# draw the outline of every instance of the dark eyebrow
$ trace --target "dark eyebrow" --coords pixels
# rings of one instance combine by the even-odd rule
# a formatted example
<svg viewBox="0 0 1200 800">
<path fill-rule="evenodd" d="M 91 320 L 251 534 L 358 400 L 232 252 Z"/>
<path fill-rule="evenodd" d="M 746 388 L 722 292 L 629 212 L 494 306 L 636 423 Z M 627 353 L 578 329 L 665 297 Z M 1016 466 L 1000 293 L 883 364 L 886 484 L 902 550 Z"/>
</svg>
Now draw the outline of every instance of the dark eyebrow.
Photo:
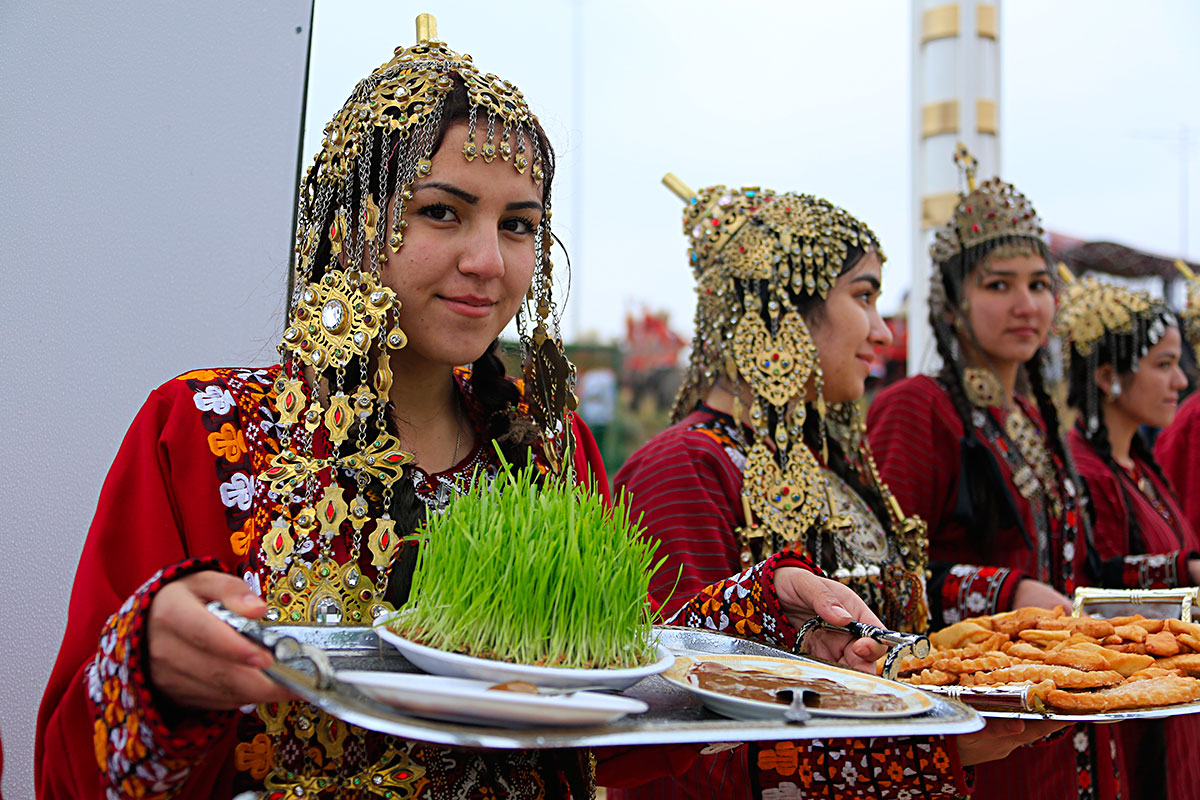
<svg viewBox="0 0 1200 800">
<path fill-rule="evenodd" d="M 1017 271 L 988 270 L 982 277 L 993 277 L 997 276 L 1009 278 L 1019 277 Z M 1027 275 L 1031 278 L 1038 278 L 1047 277 L 1051 274 L 1049 270 L 1040 270 Z"/>
<path fill-rule="evenodd" d="M 477 196 L 470 193 L 451 184 L 437 181 L 431 181 L 421 184 L 413 189 L 414 193 L 430 188 L 442 190 L 459 198 L 465 202 L 472 205 L 478 203 L 479 199 Z"/>
<path fill-rule="evenodd" d="M 449 193 L 469 204 L 474 205 L 478 203 L 479 197 L 451 184 L 438 181 L 430 181 L 421 184 L 413 189 L 414 194 L 425 189 L 437 189 Z M 541 212 L 545 209 L 539 201 L 527 201 L 513 202 L 506 205 L 505 209 L 509 211 L 530 209 Z"/>
<path fill-rule="evenodd" d="M 865 282 L 871 286 L 873 290 L 878 291 L 881 289 L 881 280 L 873 275 L 866 274 L 855 277 L 850 283 Z"/>
</svg>

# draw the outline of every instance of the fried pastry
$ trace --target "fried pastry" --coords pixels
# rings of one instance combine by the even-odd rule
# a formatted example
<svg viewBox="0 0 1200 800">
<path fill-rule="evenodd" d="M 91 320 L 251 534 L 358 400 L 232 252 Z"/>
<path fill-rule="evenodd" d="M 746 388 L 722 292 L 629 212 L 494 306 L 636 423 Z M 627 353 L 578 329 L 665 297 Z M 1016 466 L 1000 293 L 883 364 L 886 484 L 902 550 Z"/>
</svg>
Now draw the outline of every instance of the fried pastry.
<svg viewBox="0 0 1200 800">
<path fill-rule="evenodd" d="M 1181 649 L 1175 635 L 1166 630 L 1157 633 L 1149 634 L 1144 642 L 1147 654 L 1157 657 L 1167 657 L 1178 655 Z"/>
<path fill-rule="evenodd" d="M 955 684 L 958 680 L 958 674 L 950 672 L 946 672 L 930 669 L 926 669 L 918 673 L 913 675 L 906 679 L 909 682 L 916 685 L 933 685 L 942 686 Z"/>
<path fill-rule="evenodd" d="M 1149 633 L 1146 629 L 1138 625 L 1124 625 L 1115 628 L 1114 633 L 1122 638 L 1124 642 L 1140 643 L 1144 642 Z"/>
<path fill-rule="evenodd" d="M 1067 640 L 1071 634 L 1065 630 L 1050 631 L 1035 629 L 1021 630 L 1017 635 L 1021 639 L 1036 644 L 1047 646 L 1051 644 Z"/>
<path fill-rule="evenodd" d="M 1086 617 L 1062 617 L 1054 619 L 1043 619 L 1039 620 L 1036 627 L 1040 630 L 1053 631 L 1066 630 L 1072 634 L 1079 633 L 1097 640 L 1115 633 L 1115 629 L 1110 621 Z"/>
<path fill-rule="evenodd" d="M 1100 671 L 1110 669 L 1109 662 L 1102 654 L 1083 648 L 1083 644 L 1054 650 L 1046 654 L 1043 660 L 1044 664 L 1072 667 L 1086 671 Z"/>
<path fill-rule="evenodd" d="M 929 638 L 932 646 L 937 649 L 949 650 L 966 646 L 988 640 L 995 635 L 992 630 L 983 627 L 973 622 L 963 621 L 931 634 Z"/>
<path fill-rule="evenodd" d="M 1200 653 L 1190 653 L 1170 657 L 1157 659 L 1154 665 L 1167 669 L 1181 669 L 1193 676 L 1200 676 Z"/>
<path fill-rule="evenodd" d="M 1183 645 L 1189 648 L 1194 652 L 1200 652 L 1200 637 L 1185 633 L 1177 635 L 1177 638 L 1181 645 Z"/>
<path fill-rule="evenodd" d="M 1094 671 L 1090 672 L 1069 667 L 1038 664 L 1028 664 L 999 669 L 985 673 L 977 673 L 960 676 L 960 683 L 972 685 L 983 685 L 1050 680 L 1060 689 L 1070 688 L 1079 689 L 1113 686 L 1120 683 L 1125 677 L 1112 670 Z"/>
<path fill-rule="evenodd" d="M 1040 622 L 1063 618 L 1065 614 L 1060 606 L 1052 610 L 1033 607 L 1026 607 L 1002 614 L 998 614 L 993 617 L 992 629 L 1011 637 L 1024 630 L 1037 627 Z"/>
<path fill-rule="evenodd" d="M 944 658 L 935 662 L 931 667 L 935 670 L 956 674 L 972 673 L 989 671 L 1011 666 L 1017 663 L 1016 659 L 999 652 L 990 652 L 975 658 L 966 659 L 960 658 Z"/>
<path fill-rule="evenodd" d="M 1200 639 L 1200 623 L 1190 622 L 1186 622 L 1176 619 L 1165 620 L 1165 627 L 1172 633 L 1177 635 L 1186 634 L 1198 639 Z"/>
<path fill-rule="evenodd" d="M 1192 678 L 1183 678 L 1173 675 L 1162 675 L 1090 692 L 1069 692 L 1058 689 L 1048 692 L 1046 701 L 1056 708 L 1073 711 L 1104 712 L 1143 707 L 1155 707 L 1190 702 L 1200 698 L 1200 682 Z"/>
<path fill-rule="evenodd" d="M 1081 651 L 1095 653 L 1102 657 L 1107 663 L 1107 668 L 1118 672 L 1123 675 L 1128 676 L 1140 670 L 1144 670 L 1154 663 L 1154 658 L 1150 655 L 1118 652 L 1110 648 L 1094 644 L 1082 643 L 1073 648 Z"/>
</svg>

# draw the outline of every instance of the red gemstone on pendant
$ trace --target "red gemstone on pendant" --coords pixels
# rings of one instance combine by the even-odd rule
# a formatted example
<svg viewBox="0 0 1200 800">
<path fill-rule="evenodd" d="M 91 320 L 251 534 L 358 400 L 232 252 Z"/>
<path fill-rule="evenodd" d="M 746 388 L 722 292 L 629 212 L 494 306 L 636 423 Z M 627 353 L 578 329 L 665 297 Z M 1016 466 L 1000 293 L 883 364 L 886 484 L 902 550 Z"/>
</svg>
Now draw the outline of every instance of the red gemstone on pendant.
<svg viewBox="0 0 1200 800">
<path fill-rule="evenodd" d="M 782 488 L 782 494 L 786 496 L 790 493 L 790 487 L 786 486 Z"/>
<path fill-rule="evenodd" d="M 771 357 L 773 361 L 778 361 L 781 355 L 777 352 L 773 352 Z"/>
<path fill-rule="evenodd" d="M 332 522 L 335 516 L 335 510 L 334 512 L 333 502 L 327 504 L 326 509 L 326 515 L 327 521 Z"/>
<path fill-rule="evenodd" d="M 287 605 L 292 602 L 292 596 L 288 593 L 282 593 L 279 598 L 280 603 Z"/>
<path fill-rule="evenodd" d="M 390 539 L 389 533 L 384 532 L 380 539 L 380 543 L 381 549 L 385 550 L 389 547 Z"/>
<path fill-rule="evenodd" d="M 340 425 L 342 421 L 343 417 L 343 412 L 339 409 L 335 411 L 334 418 L 335 424 Z"/>
<path fill-rule="evenodd" d="M 713 226 L 716 227 L 720 225 L 720 223 L 719 219 L 715 218 L 714 217 L 711 221 Z"/>
<path fill-rule="evenodd" d="M 276 538 L 274 546 L 277 551 L 282 551 L 284 543 L 283 539 L 282 534 L 278 534 Z"/>
<path fill-rule="evenodd" d="M 972 231 L 976 233 L 980 232 L 980 227 L 978 223 L 972 225 Z"/>
<path fill-rule="evenodd" d="M 401 460 L 402 457 L 398 454 L 393 453 L 385 457 L 386 461 L 394 463 Z"/>
<path fill-rule="evenodd" d="M 405 780 L 411 777 L 411 773 L 404 770 L 394 773 L 394 778 L 397 780 Z"/>
<path fill-rule="evenodd" d="M 285 397 L 285 407 L 290 411 L 295 405 L 295 396 L 290 393 Z"/>
</svg>

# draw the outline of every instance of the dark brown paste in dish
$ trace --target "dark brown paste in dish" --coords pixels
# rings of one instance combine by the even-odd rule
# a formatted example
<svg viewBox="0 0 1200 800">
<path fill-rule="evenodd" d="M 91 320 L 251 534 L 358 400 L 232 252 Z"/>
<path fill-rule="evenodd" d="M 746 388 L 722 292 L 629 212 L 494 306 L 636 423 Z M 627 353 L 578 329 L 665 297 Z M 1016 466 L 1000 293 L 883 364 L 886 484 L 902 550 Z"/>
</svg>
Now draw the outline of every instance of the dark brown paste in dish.
<svg viewBox="0 0 1200 800">
<path fill-rule="evenodd" d="M 735 669 L 715 662 L 700 662 L 689 669 L 689 680 L 702 689 L 747 699 L 788 705 L 788 701 L 776 695 L 781 690 L 805 690 L 815 693 L 815 699 L 805 699 L 805 705 L 812 708 L 846 710 L 878 713 L 904 710 L 905 706 L 901 698 L 887 694 L 872 694 L 853 690 L 828 679 L 786 677 L 774 673 L 752 669 Z"/>
</svg>

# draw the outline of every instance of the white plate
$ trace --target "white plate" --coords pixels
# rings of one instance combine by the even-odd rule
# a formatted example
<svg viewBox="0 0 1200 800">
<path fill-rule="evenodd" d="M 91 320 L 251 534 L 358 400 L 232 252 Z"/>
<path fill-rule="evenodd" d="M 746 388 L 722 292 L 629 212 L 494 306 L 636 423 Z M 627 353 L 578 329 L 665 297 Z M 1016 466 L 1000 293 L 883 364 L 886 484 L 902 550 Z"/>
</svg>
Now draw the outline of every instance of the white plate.
<svg viewBox="0 0 1200 800">
<path fill-rule="evenodd" d="M 474 657 L 431 648 L 401 637 L 386 627 L 386 617 L 374 624 L 379 637 L 395 646 L 406 659 L 425 672 L 449 677 L 468 678 L 496 683 L 521 679 L 545 688 L 600 687 L 618 691 L 629 687 L 646 677 L 661 673 L 672 665 L 675 656 L 661 644 L 656 644 L 657 661 L 647 666 L 634 668 L 601 670 L 576 668 L 552 668 L 518 664 Z"/>
<path fill-rule="evenodd" d="M 788 705 L 744 698 L 699 688 L 688 679 L 688 673 L 694 664 L 701 662 L 714 662 L 735 669 L 751 669 L 770 672 L 780 677 L 780 689 L 787 688 L 788 678 L 810 679 L 825 678 L 855 691 L 871 694 L 885 694 L 897 697 L 903 702 L 903 708 L 893 711 L 865 711 L 808 707 L 809 713 L 816 716 L 859 718 L 892 718 L 912 716 L 926 712 L 934 707 L 933 701 L 927 694 L 913 687 L 867 674 L 819 663 L 771 657 L 745 656 L 709 656 L 697 658 L 680 656 L 664 674 L 664 678 L 698 696 L 704 704 L 717 713 L 736 719 L 764 719 L 783 718 Z"/>
<path fill-rule="evenodd" d="M 565 695 L 541 695 L 488 689 L 496 683 L 411 673 L 368 671 L 337 671 L 337 679 L 352 685 L 374 699 L 419 716 L 455 722 L 483 723 L 508 727 L 597 725 L 614 721 L 628 714 L 646 712 L 647 703 L 631 698 L 583 691 Z"/>
</svg>

